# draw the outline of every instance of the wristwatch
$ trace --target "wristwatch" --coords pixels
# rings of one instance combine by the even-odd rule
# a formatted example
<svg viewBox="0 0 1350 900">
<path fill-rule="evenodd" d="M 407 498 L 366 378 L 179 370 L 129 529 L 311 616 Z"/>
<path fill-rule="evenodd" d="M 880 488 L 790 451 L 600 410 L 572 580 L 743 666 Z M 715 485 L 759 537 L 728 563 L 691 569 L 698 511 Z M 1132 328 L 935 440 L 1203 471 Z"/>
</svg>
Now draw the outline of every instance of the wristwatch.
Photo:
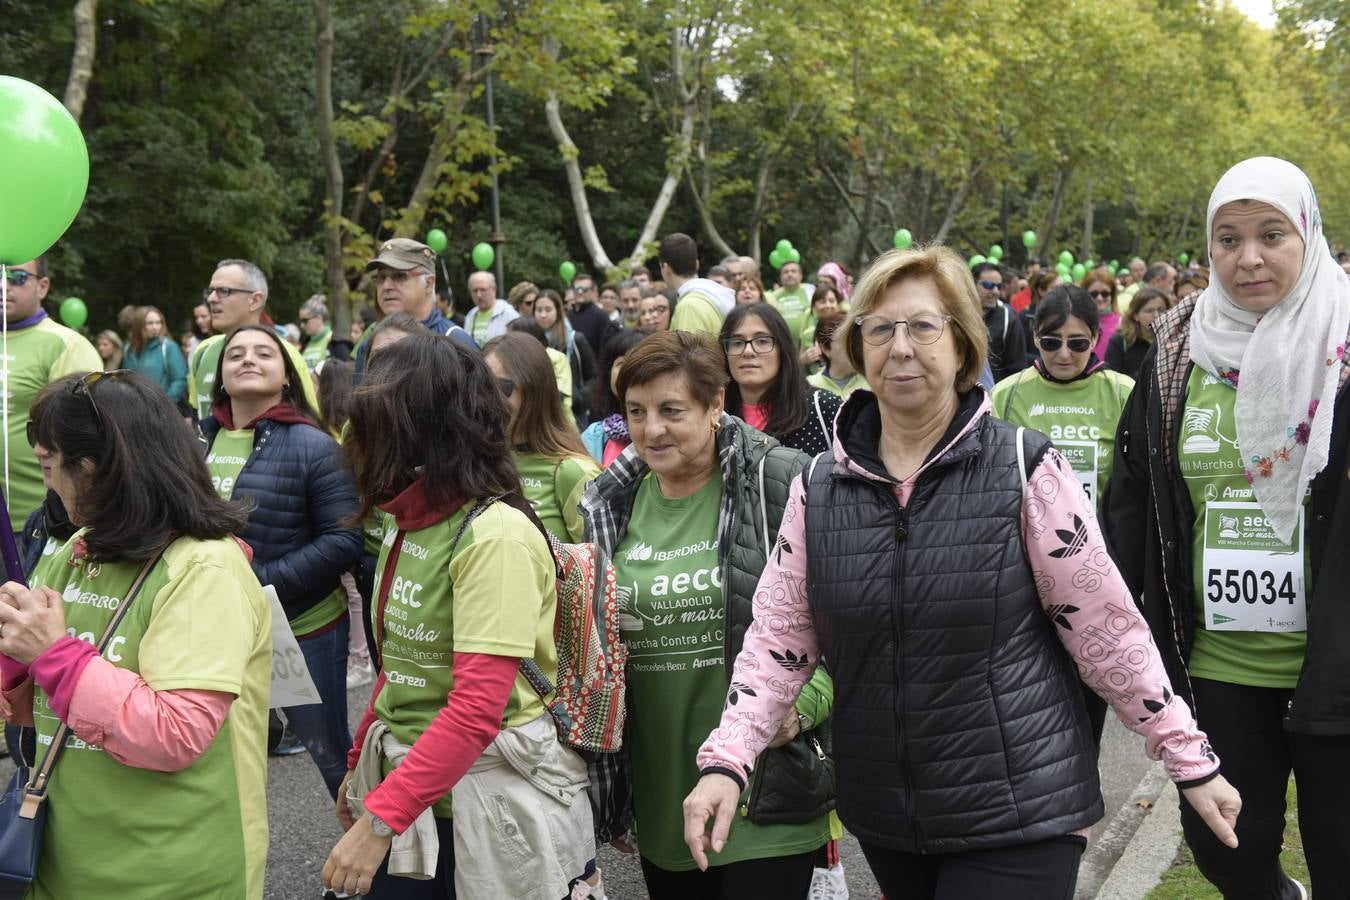
<svg viewBox="0 0 1350 900">
<path fill-rule="evenodd" d="M 377 816 L 368 813 L 370 820 L 370 827 L 373 834 L 378 837 L 383 838 L 390 838 L 394 836 L 394 829 Z"/>
</svg>

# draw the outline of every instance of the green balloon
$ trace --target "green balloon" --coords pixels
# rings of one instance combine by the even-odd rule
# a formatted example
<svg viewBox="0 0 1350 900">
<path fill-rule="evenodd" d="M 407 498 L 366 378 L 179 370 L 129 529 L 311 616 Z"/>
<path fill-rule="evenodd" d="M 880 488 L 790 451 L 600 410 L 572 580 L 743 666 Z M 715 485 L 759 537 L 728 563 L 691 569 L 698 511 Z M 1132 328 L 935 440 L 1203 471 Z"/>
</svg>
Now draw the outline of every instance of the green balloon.
<svg viewBox="0 0 1350 900">
<path fill-rule="evenodd" d="M 1074 265 L 1074 256 L 1069 250 L 1064 250 L 1059 254 L 1058 261 L 1067 267 L 1070 267 Z"/>
<path fill-rule="evenodd" d="M 792 245 L 790 241 L 786 239 L 780 239 L 776 245 L 776 249 L 785 260 L 792 249 Z"/>
<path fill-rule="evenodd" d="M 491 267 L 495 258 L 495 253 L 493 247 L 488 243 L 484 242 L 480 242 L 472 249 L 472 259 L 475 266 L 478 270 L 485 270 Z"/>
<path fill-rule="evenodd" d="M 448 244 L 448 240 L 446 234 L 440 229 L 432 229 L 427 233 L 426 240 L 426 244 L 433 250 L 438 253 L 444 252 Z"/>
<path fill-rule="evenodd" d="M 972 268 L 980 264 L 988 261 L 984 255 L 976 254 L 969 258 L 969 266 Z"/>
<path fill-rule="evenodd" d="M 62 322 L 69 327 L 75 329 L 81 328 L 87 320 L 88 313 L 86 305 L 82 299 L 71 296 L 62 301 L 59 309 Z"/>
<path fill-rule="evenodd" d="M 910 231 L 905 228 L 900 228 L 895 233 L 893 238 L 894 246 L 898 249 L 908 249 L 913 244 L 913 237 Z"/>
<path fill-rule="evenodd" d="M 1183 252 L 1178 255 L 1178 261 L 1183 265 L 1187 264 L 1189 260 L 1189 255 L 1185 252 Z"/>
<path fill-rule="evenodd" d="M 1061 262 L 1056 265 L 1056 272 L 1059 274 L 1061 278 L 1067 279 L 1071 274 L 1069 266 Z"/>
<path fill-rule="evenodd" d="M 1097 267 L 1097 265 L 1095 261 L 1090 258 L 1083 263 L 1086 270 L 1091 270 Z"/>
<path fill-rule="evenodd" d="M 89 180 L 89 156 L 80 128 L 59 100 L 39 86 L 18 78 L 0 75 L 0 168 L 6 189 L 0 192 L 0 264 L 19 265 L 36 259 L 60 239 L 81 208 Z"/>
<path fill-rule="evenodd" d="M 1076 263 L 1072 268 L 1072 276 L 1075 281 L 1081 281 L 1084 277 L 1086 275 L 1087 269 L 1083 263 Z"/>
<path fill-rule="evenodd" d="M 1034 248 L 1037 242 L 1037 234 L 1032 230 L 1025 230 L 1022 235 L 1022 239 L 1024 246 L 1028 249 Z"/>
<path fill-rule="evenodd" d="M 770 253 L 769 260 L 771 265 L 775 270 L 780 269 L 785 261 L 783 256 L 780 250 L 776 248 Z"/>
<path fill-rule="evenodd" d="M 1109 272 L 1113 277 L 1117 273 L 1118 269 L 1118 264 L 1113 260 L 1107 263 L 1107 268 Z"/>
<path fill-rule="evenodd" d="M 993 244 L 989 249 L 987 254 L 989 259 L 996 262 L 1001 261 L 1004 252 L 1002 248 L 999 244 Z"/>
<path fill-rule="evenodd" d="M 800 264 L 800 252 L 795 248 L 789 248 L 788 254 L 785 261 Z"/>
<path fill-rule="evenodd" d="M 566 284 L 570 285 L 577 273 L 577 269 L 574 263 L 570 261 L 565 261 L 559 265 L 559 273 L 561 278 Z"/>
</svg>

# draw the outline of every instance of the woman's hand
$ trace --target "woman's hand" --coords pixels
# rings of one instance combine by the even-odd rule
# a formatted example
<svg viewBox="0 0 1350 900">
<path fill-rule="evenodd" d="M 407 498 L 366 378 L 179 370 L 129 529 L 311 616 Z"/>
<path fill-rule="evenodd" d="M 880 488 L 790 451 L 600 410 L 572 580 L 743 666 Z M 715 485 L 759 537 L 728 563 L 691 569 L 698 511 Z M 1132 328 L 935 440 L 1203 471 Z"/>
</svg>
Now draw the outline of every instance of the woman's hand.
<svg viewBox="0 0 1350 900">
<path fill-rule="evenodd" d="M 347 789 L 354 774 L 354 770 L 349 770 L 341 783 L 336 800 L 336 818 L 344 832 L 349 831 L 355 823 L 348 804 Z"/>
<path fill-rule="evenodd" d="M 379 837 L 371 830 L 369 813 L 360 817 L 334 847 L 323 867 L 322 882 L 325 888 L 353 895 L 369 893 L 375 872 L 388 854 L 393 837 Z"/>
<path fill-rule="evenodd" d="M 774 748 L 782 747 L 795 739 L 801 731 L 801 726 L 795 706 L 788 709 L 788 711 L 781 723 L 777 733 L 768 746 Z"/>
<path fill-rule="evenodd" d="M 741 791 L 736 781 L 726 775 L 714 773 L 701 777 L 694 789 L 684 800 L 683 806 L 685 841 L 699 869 L 705 872 L 708 866 L 707 851 L 721 852 L 725 845 Z M 713 819 L 711 834 L 707 829 L 708 818 Z"/>
<path fill-rule="evenodd" d="M 819 362 L 823 355 L 820 346 L 814 342 L 810 347 L 800 353 L 800 361 L 805 365 L 811 365 Z"/>
<path fill-rule="evenodd" d="M 30 589 L 16 582 L 6 582 L 0 589 L 0 652 L 23 664 L 28 665 L 55 642 L 67 634 L 64 617 L 63 599 L 56 591 L 45 587 Z"/>
<path fill-rule="evenodd" d="M 1182 789 L 1182 794 L 1222 843 L 1231 848 L 1238 848 L 1238 840 L 1234 830 L 1242 804 L 1240 794 L 1221 774 L 1201 785 Z"/>
</svg>

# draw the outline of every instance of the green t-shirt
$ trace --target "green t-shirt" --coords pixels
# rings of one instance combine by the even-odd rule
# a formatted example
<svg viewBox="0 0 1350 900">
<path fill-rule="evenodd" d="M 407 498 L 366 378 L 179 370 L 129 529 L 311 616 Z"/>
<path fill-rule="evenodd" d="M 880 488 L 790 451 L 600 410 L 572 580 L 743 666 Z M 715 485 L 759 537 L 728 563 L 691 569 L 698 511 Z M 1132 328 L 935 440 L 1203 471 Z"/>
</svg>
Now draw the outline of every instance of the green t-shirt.
<svg viewBox="0 0 1350 900">
<path fill-rule="evenodd" d="M 384 540 L 387 528 L 393 528 L 392 523 L 387 523 L 387 514 L 376 509 L 362 522 L 363 534 L 363 550 L 365 554 L 378 557 Z"/>
<path fill-rule="evenodd" d="M 302 356 L 307 367 L 312 371 L 328 357 L 328 350 L 332 332 L 331 326 L 326 326 L 319 334 L 309 338 L 303 351 Z"/>
<path fill-rule="evenodd" d="M 620 629 L 629 649 L 627 745 L 631 751 L 637 834 L 643 857 L 666 870 L 685 871 L 695 867 L 683 838 L 682 801 L 698 781 L 696 751 L 719 723 L 727 691 L 725 603 L 719 562 L 717 533 L 723 484 L 720 474 L 690 497 L 676 500 L 664 497 L 655 476 L 648 475 L 639 487 L 627 531 L 614 555 L 620 606 Z M 809 852 L 823 845 L 829 838 L 828 817 L 803 825 L 755 825 L 737 813 L 724 852 L 710 855 L 711 865 Z"/>
<path fill-rule="evenodd" d="M 26 433 L 30 410 L 39 392 L 49 383 L 70 374 L 103 370 L 103 363 L 96 350 L 82 335 L 45 317 L 38 324 L 8 333 L 9 368 L 8 475 L 6 494 L 11 529 L 16 535 L 22 531 L 27 518 L 43 501 L 46 494 L 40 465 L 27 441 Z"/>
<path fill-rule="evenodd" d="M 487 336 L 491 321 L 491 313 L 485 314 L 480 311 L 474 316 L 473 333 L 473 337 L 476 343 L 481 347 L 487 340 Z"/>
<path fill-rule="evenodd" d="M 401 743 L 412 745 L 444 707 L 453 683 L 453 661 L 456 651 L 533 659 L 552 682 L 557 680 L 557 657 L 553 631 L 557 603 L 555 567 L 545 538 L 526 517 L 503 502 L 495 502 L 470 524 L 452 560 L 450 553 L 455 534 L 471 507 L 468 503 L 449 518 L 420 530 L 405 533 L 381 619 L 375 625 L 387 682 L 376 699 L 375 712 Z M 503 716 L 503 727 L 519 726 L 547 713 L 543 701 L 522 675 L 517 676 Z M 382 585 L 390 550 L 400 534 L 390 519 L 375 578 L 376 585 Z M 448 793 L 433 805 L 435 816 L 450 816 L 451 799 Z"/>
<path fill-rule="evenodd" d="M 268 845 L 268 824 L 265 793 L 266 753 L 264 744 L 272 665 L 270 608 L 244 555 L 232 538 L 198 541 L 180 537 L 157 563 L 103 655 L 111 664 L 138 673 L 155 691 L 208 690 L 235 695 L 218 734 L 198 759 L 181 772 L 162 772 L 125 765 L 72 734 L 51 782 L 45 842 L 32 900 L 64 900 L 75 897 L 134 897 L 140 900 L 180 900 L 187 897 L 260 900 Z M 32 581 L 62 593 L 68 633 L 96 644 L 141 566 L 131 562 L 70 566 L 73 539 L 69 543 L 49 542 Z M 34 718 L 40 755 L 50 745 L 58 723 L 41 688 L 34 687 Z"/>
<path fill-rule="evenodd" d="M 1188 669 L 1193 676 L 1242 685 L 1287 689 L 1295 688 L 1306 648 L 1306 623 L 1294 631 L 1225 630 L 1254 622 L 1260 628 L 1303 615 L 1302 599 L 1312 597 L 1311 562 L 1304 553 L 1302 566 L 1296 564 L 1303 547 L 1302 534 L 1295 537 L 1293 546 L 1285 545 L 1272 534 L 1248 484 L 1238 446 L 1234 413 L 1236 389 L 1195 365 L 1189 378 L 1178 439 L 1179 464 L 1195 513 L 1192 547 L 1193 590 L 1196 625 Z"/>
<path fill-rule="evenodd" d="M 798 342 L 798 350 L 806 346 L 801 343 L 803 330 L 812 314 L 810 297 L 804 286 L 799 286 L 795 291 L 789 292 L 782 288 L 768 294 L 768 302 L 781 313 L 788 326 L 789 332 Z"/>
<path fill-rule="evenodd" d="M 216 491 L 224 498 L 231 499 L 239 475 L 253 450 L 254 429 L 239 429 L 231 430 L 222 428 L 214 437 L 206 459 L 207 467 Z M 332 624 L 336 619 L 347 614 L 347 597 L 344 589 L 340 588 L 289 622 L 296 636 L 304 636 Z"/>
<path fill-rule="evenodd" d="M 204 420 L 212 414 L 212 392 L 225 339 L 225 335 L 214 335 L 202 341 L 193 353 L 188 372 L 188 402 L 196 411 L 199 420 Z M 305 398 L 316 411 L 320 407 L 309 367 L 301 353 L 288 342 L 281 342 L 300 378 Z"/>
<path fill-rule="evenodd" d="M 808 376 L 806 380 L 811 386 L 828 391 L 846 400 L 857 389 L 871 389 L 866 380 L 861 374 L 856 373 L 841 383 L 823 371 Z"/>
<path fill-rule="evenodd" d="M 1112 471 L 1117 427 L 1122 410 L 1134 386 L 1133 378 L 1103 368 L 1085 378 L 1068 383 L 1058 383 L 1045 378 L 1032 366 L 997 383 L 991 396 L 994 413 L 1012 424 L 1037 430 L 1047 435 L 1073 469 L 1093 505 L 1099 507 L 1101 494 Z"/>
<path fill-rule="evenodd" d="M 584 529 L 578 505 L 585 486 L 600 473 L 600 466 L 590 457 L 568 457 L 561 461 L 538 454 L 517 451 L 514 455 L 522 486 L 522 493 L 531 504 L 543 525 L 562 541 L 576 543 L 584 541 Z"/>
<path fill-rule="evenodd" d="M 212 479 L 213 486 L 221 497 L 230 500 L 237 479 L 253 450 L 254 429 L 239 429 L 231 430 L 222 428 L 215 436 L 206 458 L 207 467 Z"/>
<path fill-rule="evenodd" d="M 670 324 L 670 330 L 703 333 L 716 340 L 719 336 L 722 323 L 722 316 L 715 302 L 708 296 L 696 290 L 691 291 L 679 297 Z"/>
</svg>

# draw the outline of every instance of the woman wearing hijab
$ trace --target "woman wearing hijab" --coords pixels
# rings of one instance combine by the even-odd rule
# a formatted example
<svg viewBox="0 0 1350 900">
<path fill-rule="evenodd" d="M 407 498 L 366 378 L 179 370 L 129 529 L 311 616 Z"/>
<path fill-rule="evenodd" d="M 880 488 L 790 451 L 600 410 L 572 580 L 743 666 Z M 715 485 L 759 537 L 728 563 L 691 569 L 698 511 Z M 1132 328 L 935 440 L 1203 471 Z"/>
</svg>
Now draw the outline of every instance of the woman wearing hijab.
<svg viewBox="0 0 1350 900">
<path fill-rule="evenodd" d="M 1228 898 L 1302 898 L 1309 894 L 1279 866 L 1289 774 L 1294 772 L 1304 848 L 1316 897 L 1349 897 L 1350 783 L 1343 770 L 1350 748 L 1350 613 L 1343 594 L 1349 572 L 1342 549 L 1350 524 L 1350 480 L 1346 479 L 1350 400 L 1344 388 L 1350 376 L 1344 357 L 1350 318 L 1350 281 L 1328 252 L 1315 193 L 1305 173 L 1285 160 L 1264 157 L 1245 160 L 1223 175 L 1208 201 L 1207 230 L 1215 280 L 1155 320 L 1155 343 L 1122 418 L 1115 469 L 1105 495 L 1102 519 L 1114 554 L 1147 619 L 1177 692 L 1185 694 L 1244 804 L 1236 829 L 1241 849 L 1224 848 L 1183 804 L 1183 830 L 1199 870 Z"/>
</svg>

